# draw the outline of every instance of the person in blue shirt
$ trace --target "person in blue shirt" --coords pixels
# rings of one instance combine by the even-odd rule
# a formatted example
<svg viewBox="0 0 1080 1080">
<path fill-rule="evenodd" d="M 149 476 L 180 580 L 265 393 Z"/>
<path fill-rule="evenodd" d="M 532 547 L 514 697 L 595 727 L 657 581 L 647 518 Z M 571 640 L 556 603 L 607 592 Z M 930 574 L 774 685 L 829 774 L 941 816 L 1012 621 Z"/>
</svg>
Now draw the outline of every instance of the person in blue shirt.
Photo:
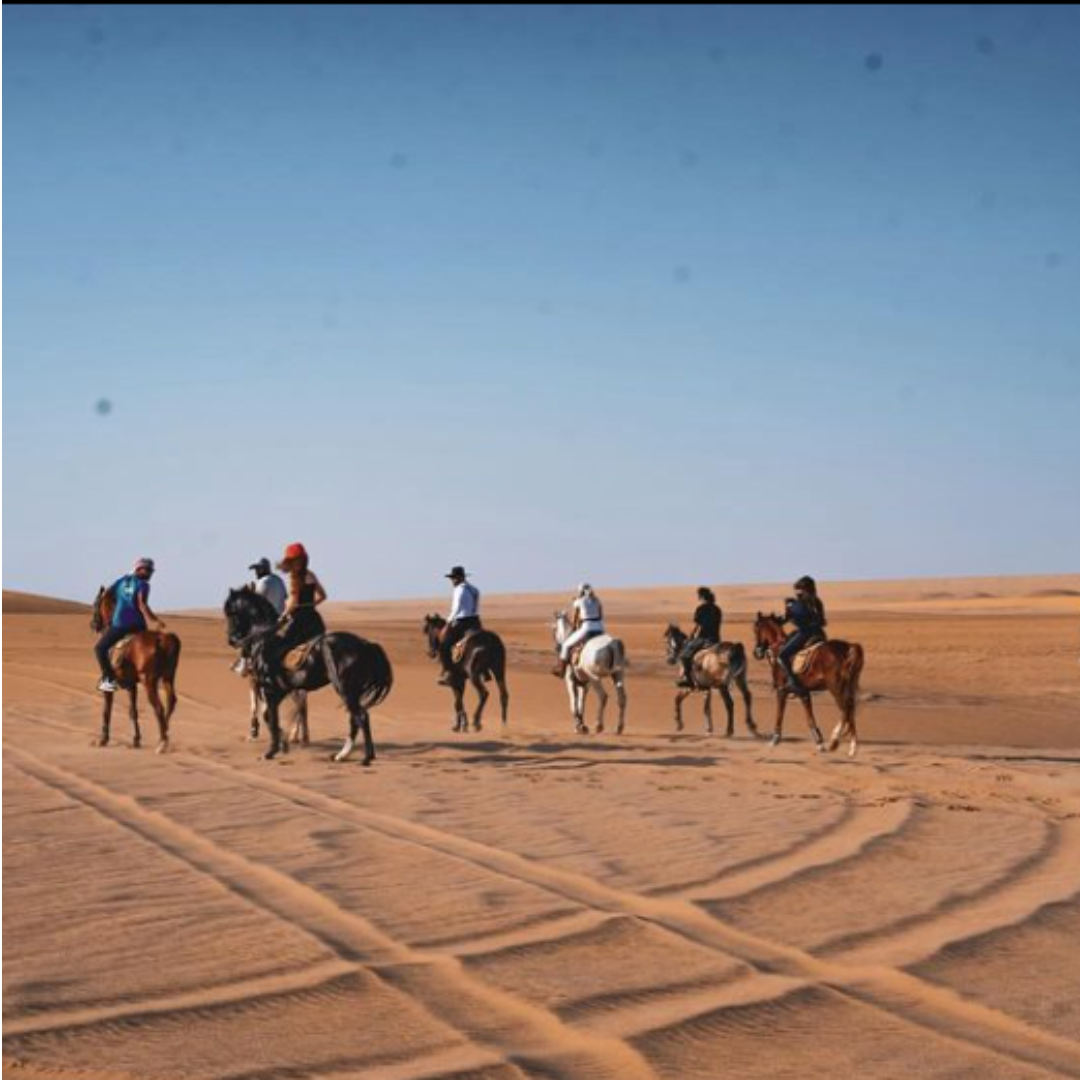
<svg viewBox="0 0 1080 1080">
<path fill-rule="evenodd" d="M 793 623 L 795 628 L 779 651 L 778 658 L 787 676 L 789 691 L 803 697 L 807 692 L 795 676 L 791 665 L 797 653 L 817 639 L 824 639 L 827 622 L 824 606 L 818 595 L 815 580 L 808 576 L 803 576 L 794 584 L 795 598 L 786 600 L 784 623 Z"/>
<path fill-rule="evenodd" d="M 150 579 L 155 569 L 153 559 L 141 558 L 136 561 L 131 573 L 118 579 L 110 588 L 115 598 L 115 606 L 110 624 L 104 630 L 95 646 L 95 652 L 102 674 L 98 689 L 107 693 L 115 692 L 119 687 L 110 659 L 110 651 L 115 644 L 128 635 L 145 630 L 151 621 L 159 629 L 164 629 L 165 623 L 149 608 Z"/>
</svg>

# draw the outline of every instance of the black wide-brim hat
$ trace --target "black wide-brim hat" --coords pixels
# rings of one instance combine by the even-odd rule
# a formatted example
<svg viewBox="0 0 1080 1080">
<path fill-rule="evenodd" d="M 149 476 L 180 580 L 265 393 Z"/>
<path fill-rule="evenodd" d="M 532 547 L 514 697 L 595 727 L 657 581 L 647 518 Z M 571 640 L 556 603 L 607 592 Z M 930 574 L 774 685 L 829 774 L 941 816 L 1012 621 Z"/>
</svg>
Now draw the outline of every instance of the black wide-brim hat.
<svg viewBox="0 0 1080 1080">
<path fill-rule="evenodd" d="M 463 567 L 459 566 L 454 566 L 449 573 L 444 576 L 451 579 L 459 577 L 463 578 L 467 577 L 466 573 Z"/>
<path fill-rule="evenodd" d="M 265 574 L 269 574 L 272 568 L 269 558 L 263 557 L 255 563 L 251 564 L 248 569 Z"/>
</svg>

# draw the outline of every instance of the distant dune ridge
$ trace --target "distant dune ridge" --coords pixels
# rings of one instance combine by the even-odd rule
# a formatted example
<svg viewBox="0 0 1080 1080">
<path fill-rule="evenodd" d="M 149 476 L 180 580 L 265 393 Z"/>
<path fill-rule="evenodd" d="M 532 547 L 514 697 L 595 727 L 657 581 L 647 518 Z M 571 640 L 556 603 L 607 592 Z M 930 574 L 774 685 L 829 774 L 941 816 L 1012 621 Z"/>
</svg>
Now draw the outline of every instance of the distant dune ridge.
<svg viewBox="0 0 1080 1080">
<path fill-rule="evenodd" d="M 2 595 L 2 614 L 33 615 L 76 614 L 89 614 L 91 610 L 90 604 L 5 589 Z"/>
</svg>

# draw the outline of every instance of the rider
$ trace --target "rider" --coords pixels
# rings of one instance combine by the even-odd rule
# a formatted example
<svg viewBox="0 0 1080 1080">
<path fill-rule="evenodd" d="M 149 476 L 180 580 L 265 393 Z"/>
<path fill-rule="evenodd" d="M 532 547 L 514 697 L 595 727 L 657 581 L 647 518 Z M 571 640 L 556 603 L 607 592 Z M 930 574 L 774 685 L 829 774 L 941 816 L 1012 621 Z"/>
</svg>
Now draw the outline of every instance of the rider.
<svg viewBox="0 0 1080 1080">
<path fill-rule="evenodd" d="M 268 558 L 264 557 L 248 568 L 255 572 L 255 580 L 250 584 L 250 588 L 257 594 L 265 598 L 274 608 L 279 617 L 284 613 L 287 599 L 287 592 L 285 584 L 281 577 L 272 571 L 271 563 Z"/>
<path fill-rule="evenodd" d="M 287 598 L 286 586 L 281 577 L 273 572 L 270 559 L 263 557 L 248 568 L 255 573 L 255 579 L 246 586 L 253 592 L 267 600 L 272 606 L 279 619 L 283 614 Z M 243 677 L 249 670 L 249 660 L 243 653 L 232 666 L 232 670 Z"/>
<path fill-rule="evenodd" d="M 146 630 L 148 622 L 152 622 L 160 629 L 165 629 L 165 624 L 150 608 L 148 602 L 150 587 L 149 582 L 155 568 L 153 560 L 149 558 L 140 558 L 135 563 L 131 573 L 120 578 L 108 590 L 115 593 L 115 606 L 110 624 L 102 633 L 95 646 L 95 652 L 102 674 L 98 689 L 103 692 L 112 693 L 119 689 L 116 674 L 111 665 L 110 651 L 116 643 L 131 634 Z"/>
<path fill-rule="evenodd" d="M 571 622 L 573 630 L 559 648 L 559 660 L 552 673 L 560 678 L 565 676 L 572 649 L 580 642 L 588 638 L 605 632 L 602 603 L 589 583 L 581 583 L 578 588 L 577 595 L 573 602 L 573 612 Z"/>
<path fill-rule="evenodd" d="M 786 639 L 778 654 L 778 658 L 788 681 L 788 689 L 797 695 L 805 696 L 806 691 L 796 678 L 791 665 L 797 653 L 815 640 L 824 638 L 827 621 L 824 606 L 817 594 L 817 588 L 814 579 L 808 576 L 804 576 L 794 583 L 795 598 L 786 600 L 784 623 L 792 622 L 796 628 Z"/>
<path fill-rule="evenodd" d="M 693 688 L 694 684 L 691 673 L 693 658 L 698 651 L 720 644 L 721 636 L 722 611 L 716 603 L 715 594 L 707 587 L 701 587 L 696 591 L 700 602 L 694 613 L 694 625 L 692 633 L 685 643 L 679 655 L 683 670 L 683 674 L 676 684 L 683 688 Z"/>
<path fill-rule="evenodd" d="M 309 557 L 302 543 L 292 543 L 286 549 L 277 567 L 288 574 L 289 582 L 288 595 L 275 637 L 273 652 L 275 659 L 280 660 L 292 649 L 325 633 L 326 628 L 321 616 L 316 609 L 328 596 L 317 576 L 309 569 Z"/>
<path fill-rule="evenodd" d="M 450 685 L 452 680 L 452 648 L 469 633 L 482 628 L 479 612 L 480 606 L 480 590 L 469 581 L 463 567 L 455 566 L 446 576 L 454 586 L 450 611 L 447 618 L 447 624 L 439 646 L 439 657 L 443 671 L 438 680 L 439 685 Z"/>
</svg>

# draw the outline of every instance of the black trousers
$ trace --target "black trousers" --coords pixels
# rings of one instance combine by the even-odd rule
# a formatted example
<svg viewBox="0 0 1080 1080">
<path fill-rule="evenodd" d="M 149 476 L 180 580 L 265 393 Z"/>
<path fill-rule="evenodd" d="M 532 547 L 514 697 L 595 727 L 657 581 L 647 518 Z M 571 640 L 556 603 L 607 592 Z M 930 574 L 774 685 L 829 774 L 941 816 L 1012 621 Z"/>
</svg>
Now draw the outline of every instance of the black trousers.
<svg viewBox="0 0 1080 1080">
<path fill-rule="evenodd" d="M 103 678 L 116 679 L 116 674 L 113 670 L 109 657 L 109 653 L 113 646 L 125 637 L 138 631 L 110 626 L 102 633 L 94 647 L 95 653 Z"/>
</svg>

